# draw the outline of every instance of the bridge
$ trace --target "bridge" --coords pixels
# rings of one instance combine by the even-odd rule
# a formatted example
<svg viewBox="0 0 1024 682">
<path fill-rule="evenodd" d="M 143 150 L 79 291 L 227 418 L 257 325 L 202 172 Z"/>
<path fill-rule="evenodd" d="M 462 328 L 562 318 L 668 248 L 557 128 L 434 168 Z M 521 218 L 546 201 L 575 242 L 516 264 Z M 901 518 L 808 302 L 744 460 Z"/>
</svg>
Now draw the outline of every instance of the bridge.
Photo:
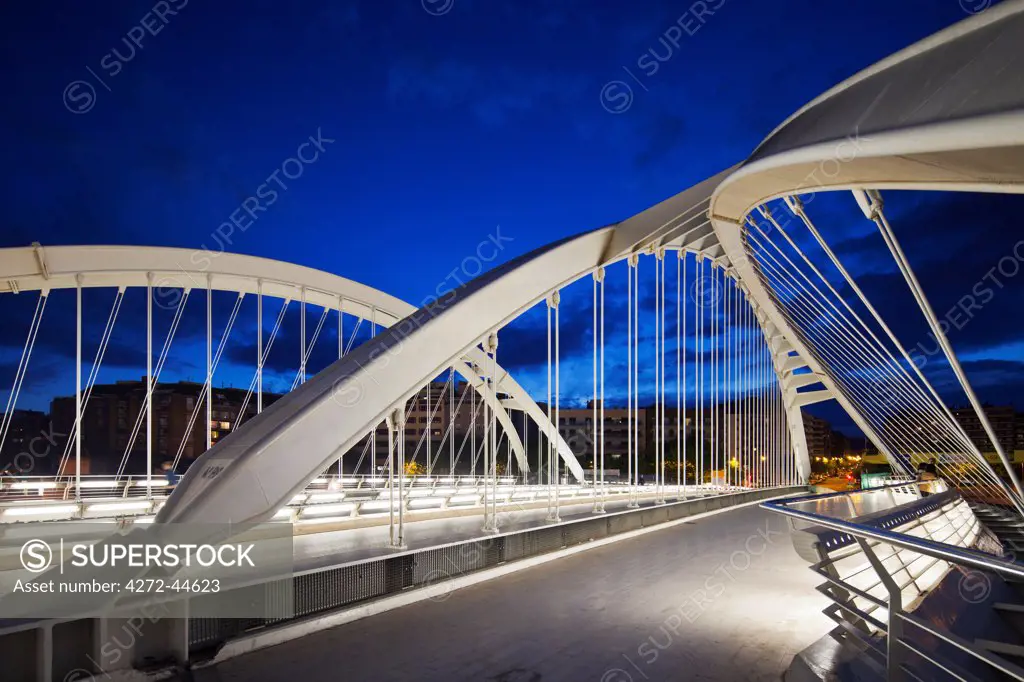
<svg viewBox="0 0 1024 682">
<path fill-rule="evenodd" d="M 0 478 L 0 651 L 10 680 L 132 679 L 142 674 L 217 679 L 332 678 L 340 668 L 374 678 L 563 679 L 639 680 L 681 677 L 823 679 L 1024 679 L 1024 602 L 1019 593 L 1024 502 L 1019 469 L 1003 447 L 900 243 L 901 224 L 916 214 L 889 209 L 901 194 L 1024 192 L 1023 1 L 1010 0 L 893 55 L 827 91 L 782 122 L 745 160 L 628 219 L 544 246 L 414 304 L 328 272 L 237 254 L 132 246 L 43 246 L 0 250 L 0 293 L 28 317 L 26 339 L 0 427 L 0 452 L 9 438 L 23 444 Z M 829 244 L 838 222 L 855 220 L 876 229 L 995 454 L 988 458 Z M 814 490 L 802 408 L 825 401 L 837 402 L 889 465 L 891 477 L 879 489 L 838 493 Z M 35 435 L 13 424 L 49 309 L 74 321 L 75 392 L 60 405 L 67 428 Z M 131 547 L 236 546 L 253 547 L 259 569 L 218 574 L 125 565 L 64 565 L 65 543 L 106 558 Z M 141 325 L 147 341 L 138 382 L 102 383 L 120 324 Z M 16 586 L 98 578 L 111 584 L 149 586 L 39 601 Z M 503 358 L 532 344 L 548 357 L 540 371 L 515 378 Z M 271 353 L 297 309 L 298 351 L 286 372 Z M 219 382 L 241 350 L 252 370 L 237 390 Z M 567 396 L 560 379 L 566 373 L 591 380 L 587 396 Z M 935 460 L 938 481 L 916 482 L 918 464 Z M 105 429 L 114 434 L 109 471 L 100 471 Z M 197 368 L 203 379 L 169 386 L 181 367 Z M 588 349 L 590 363 L 568 362 L 568 344 Z M 199 343 L 174 344 L 184 329 L 201 330 Z M 164 419 L 180 396 L 182 420 Z"/>
</svg>

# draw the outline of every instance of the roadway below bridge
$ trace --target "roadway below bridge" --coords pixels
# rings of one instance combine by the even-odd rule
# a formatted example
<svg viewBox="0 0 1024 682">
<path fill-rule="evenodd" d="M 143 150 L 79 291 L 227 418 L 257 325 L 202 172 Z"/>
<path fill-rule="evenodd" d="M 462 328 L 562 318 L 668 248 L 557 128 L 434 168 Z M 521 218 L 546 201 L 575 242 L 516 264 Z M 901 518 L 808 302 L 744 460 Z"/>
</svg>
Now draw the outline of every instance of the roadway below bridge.
<svg viewBox="0 0 1024 682">
<path fill-rule="evenodd" d="M 550 680 L 617 682 L 671 680 L 779 680 L 794 655 L 826 633 L 831 623 L 821 612 L 827 601 L 813 589 L 819 581 L 793 550 L 788 520 L 754 506 L 689 518 L 683 523 L 607 544 L 416 603 L 195 670 L 195 682 L 273 681 L 332 682 L 339 679 L 535 682 Z"/>
</svg>

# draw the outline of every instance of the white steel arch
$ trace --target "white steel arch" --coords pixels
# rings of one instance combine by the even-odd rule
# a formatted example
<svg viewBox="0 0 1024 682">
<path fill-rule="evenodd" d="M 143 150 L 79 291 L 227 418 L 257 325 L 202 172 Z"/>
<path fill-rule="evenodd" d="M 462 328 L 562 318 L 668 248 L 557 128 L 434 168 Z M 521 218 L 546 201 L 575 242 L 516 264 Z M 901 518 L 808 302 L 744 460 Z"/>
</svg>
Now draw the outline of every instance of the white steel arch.
<svg viewBox="0 0 1024 682">
<path fill-rule="evenodd" d="M 83 288 L 145 287 L 151 283 L 155 289 L 206 288 L 208 276 L 212 290 L 255 295 L 260 292 L 269 297 L 296 300 L 303 297 L 307 304 L 338 310 L 386 328 L 415 311 L 413 305 L 366 285 L 326 272 L 277 260 L 231 253 L 164 247 L 145 247 L 122 245 L 80 246 L 35 246 L 0 249 L 0 294 L 76 288 L 80 274 Z M 524 446 L 507 410 L 502 407 L 493 389 L 473 366 L 484 372 L 491 362 L 480 348 L 473 347 L 450 363 L 496 413 L 497 418 L 508 438 L 521 471 L 530 471 Z M 517 406 L 542 428 L 548 418 L 525 389 L 498 364 L 497 390 L 511 396 Z M 558 435 L 559 454 L 577 479 L 582 479 L 582 469 L 565 440 Z"/>
<path fill-rule="evenodd" d="M 534 251 L 482 275 L 446 297 L 409 315 L 268 408 L 261 416 L 214 447 L 191 468 L 157 518 L 162 522 L 181 522 L 196 519 L 222 519 L 237 523 L 266 519 L 330 461 L 333 453 L 353 446 L 364 426 L 382 419 L 428 377 L 531 306 L 543 301 L 548 295 L 602 266 L 652 248 L 681 248 L 704 251 L 709 257 L 723 259 L 705 214 L 708 201 L 725 173 L 703 182 L 622 223 L 572 237 Z M 348 406 L 343 416 L 338 407 L 342 402 Z"/>
<path fill-rule="evenodd" d="M 766 139 L 746 164 L 726 179 L 712 197 L 710 214 L 719 241 L 771 326 L 778 330 L 857 423 L 893 461 L 873 428 L 817 363 L 771 299 L 757 275 L 743 242 L 744 220 L 756 207 L 776 198 L 825 190 L 898 189 L 1024 193 L 1024 90 L 1018 82 L 1024 59 L 1019 46 L 1024 37 L 1024 1 L 1012 0 L 985 11 L 897 53 L 830 90 L 795 113 Z M 1012 468 L 1004 457 L 1004 464 L 1013 478 Z"/>
<path fill-rule="evenodd" d="M 804 474 L 808 467 L 798 409 L 807 396 L 796 389 L 820 381 L 849 411 L 851 407 L 789 327 L 756 277 L 743 247 L 740 228 L 749 211 L 768 199 L 820 189 L 883 188 L 1022 191 L 1024 172 L 1024 89 L 1014 86 L 1022 56 L 1017 46 L 1024 40 L 1024 0 L 1006 2 L 879 63 L 812 102 L 771 135 L 747 163 L 713 177 L 626 221 L 550 244 L 483 275 L 442 300 L 417 311 L 283 399 L 207 453 L 192 467 L 159 516 L 158 521 L 255 522 L 266 518 L 328 462 L 334 449 L 349 447 L 365 424 L 379 422 L 417 386 L 526 308 L 596 268 L 650 248 L 668 247 L 672 242 L 707 253 L 735 271 L 750 294 L 771 347 L 776 371 L 785 391 L 792 440 Z M 828 178 L 815 177 L 824 162 L 839 162 L 839 145 L 856 143 L 857 153 L 832 166 Z M 339 420 L 337 397 L 355 394 L 362 398 Z M 809 366 L 813 375 L 794 374 L 799 366 Z M 867 425 L 854 409 L 850 415 Z"/>
<path fill-rule="evenodd" d="M 376 311 L 377 324 L 388 326 L 402 317 L 411 306 L 397 298 L 357 282 L 315 269 L 270 259 L 230 253 L 166 247 L 143 247 L 123 245 L 101 246 L 34 246 L 0 249 L 0 293 L 75 288 L 77 275 L 84 274 L 83 287 L 146 287 L 151 273 L 154 289 L 205 288 L 207 276 L 211 277 L 214 290 L 251 294 L 257 294 L 262 281 L 264 296 L 298 301 L 304 288 L 307 303 L 337 310 L 340 297 L 344 299 L 344 312 L 369 321 Z"/>
</svg>

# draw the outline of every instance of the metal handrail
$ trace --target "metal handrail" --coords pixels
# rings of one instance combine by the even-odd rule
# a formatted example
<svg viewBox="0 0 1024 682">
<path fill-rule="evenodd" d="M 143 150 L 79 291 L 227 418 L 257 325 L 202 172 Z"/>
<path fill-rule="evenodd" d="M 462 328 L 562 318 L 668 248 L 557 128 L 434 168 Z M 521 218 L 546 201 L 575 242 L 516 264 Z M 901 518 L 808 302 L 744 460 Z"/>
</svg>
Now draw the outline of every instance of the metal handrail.
<svg viewBox="0 0 1024 682">
<path fill-rule="evenodd" d="M 937 531 L 952 528 L 950 534 L 946 536 L 948 538 L 955 534 L 958 534 L 961 526 L 954 527 L 952 520 L 947 520 L 943 525 L 929 531 L 933 536 Z M 870 564 L 858 570 L 844 576 L 844 580 L 849 580 L 857 575 L 871 569 Z M 901 550 L 896 549 L 890 554 L 879 559 L 884 562 L 894 558 L 898 557 Z M 928 523 L 925 519 L 928 515 L 926 514 L 914 522 L 913 528 L 920 528 L 923 524 Z M 936 513 L 940 510 L 936 510 L 928 514 Z M 934 565 L 933 561 L 929 566 Z M 906 530 L 906 525 L 902 526 Z"/>
<path fill-rule="evenodd" d="M 868 615 L 879 608 L 889 609 L 888 603 L 870 594 L 870 590 L 885 584 L 870 561 L 867 565 L 841 577 L 836 572 L 828 570 L 829 566 L 835 567 L 836 559 L 829 557 L 811 566 L 811 570 L 817 575 L 825 579 L 827 583 L 868 602 L 867 606 L 858 606 L 824 590 L 819 586 L 818 591 L 832 599 L 836 607 L 868 623 L 885 633 L 887 626 Z M 899 556 L 909 550 L 893 547 L 891 553 L 884 556 L 878 556 L 877 546 L 872 550 L 881 565 L 888 566 L 891 560 L 896 559 L 902 567 L 889 572 L 897 590 L 901 594 L 909 587 L 913 586 L 915 592 L 919 595 L 924 593 L 918 581 L 942 560 L 925 556 L 928 565 L 912 571 L 911 567 L 917 560 L 906 562 Z M 936 533 L 947 528 L 952 529 L 945 537 L 938 539 L 938 543 L 947 543 L 953 535 L 965 539 L 961 534 L 964 524 L 956 525 L 952 518 L 941 510 L 933 510 L 900 526 L 900 532 L 907 533 L 914 529 L 925 529 L 930 538 L 936 538 Z M 877 582 L 867 585 L 856 586 L 850 582 L 865 575 L 867 571 L 873 572 Z M 946 518 L 945 522 L 937 528 L 928 529 L 928 524 L 937 519 L 925 520 L 937 513 Z M 947 506 L 959 507 L 963 499 L 947 502 Z M 906 579 L 901 580 L 894 577 L 901 572 L 906 574 Z M 838 560 L 842 560 L 852 555 L 845 555 Z"/>
<path fill-rule="evenodd" d="M 980 551 L 964 549 L 861 524 L 800 510 L 790 509 L 784 503 L 774 502 L 766 502 L 759 505 L 764 509 L 782 514 L 834 530 L 846 533 L 853 537 L 870 539 L 906 549 L 935 558 L 981 570 L 988 570 L 1007 577 L 1024 579 L 1024 564 L 997 559 Z M 810 498 L 804 497 L 794 501 L 805 501 Z"/>
<path fill-rule="evenodd" d="M 848 496 L 852 494 L 870 494 L 907 487 L 918 483 L 917 478 L 904 481 L 891 483 L 866 489 L 838 491 L 827 493 L 811 493 L 802 496 L 789 498 L 779 504 L 787 505 L 810 501 L 816 501 L 838 497 Z M 762 507 L 766 506 L 762 503 Z M 940 481 L 943 479 L 936 479 Z"/>
<path fill-rule="evenodd" d="M 889 545 L 899 550 L 904 549 L 933 559 L 932 565 L 940 561 L 997 574 L 1005 578 L 1024 578 L 1024 564 L 999 559 L 978 551 L 908 535 L 879 527 L 790 508 L 791 504 L 835 496 L 827 494 L 782 501 L 761 503 L 761 507 L 844 535 L 842 539 L 856 542 L 888 593 L 888 602 L 884 602 L 848 584 L 849 577 L 842 579 L 814 566 L 815 572 L 837 587 L 888 611 L 887 622 L 884 626 L 852 603 L 844 603 L 829 594 L 835 605 L 857 617 L 867 620 L 886 633 L 885 665 L 889 682 L 903 681 L 909 677 L 921 679 L 907 667 L 906 652 L 912 652 L 922 659 L 959 679 L 971 679 L 952 672 L 947 662 L 920 649 L 904 637 L 904 624 L 916 627 L 1014 679 L 1024 680 L 1024 669 L 951 633 L 942 632 L 903 608 L 903 585 L 897 584 L 891 572 L 877 555 L 871 541 Z"/>
</svg>

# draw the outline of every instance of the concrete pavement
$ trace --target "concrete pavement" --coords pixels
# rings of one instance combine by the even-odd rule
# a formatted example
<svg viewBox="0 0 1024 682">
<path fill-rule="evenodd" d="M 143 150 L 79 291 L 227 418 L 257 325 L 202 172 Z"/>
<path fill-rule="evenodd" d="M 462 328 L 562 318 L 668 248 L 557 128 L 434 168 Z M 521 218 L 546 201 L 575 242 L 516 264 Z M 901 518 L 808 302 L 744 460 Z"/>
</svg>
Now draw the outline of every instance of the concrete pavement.
<svg viewBox="0 0 1024 682">
<path fill-rule="evenodd" d="M 374 680 L 491 680 L 502 682 L 553 680 L 620 682 L 671 680 L 778 680 L 794 655 L 826 632 L 831 622 L 820 612 L 826 601 L 812 589 L 819 581 L 792 549 L 787 520 L 754 507 L 731 510 L 604 546 L 450 593 L 441 601 L 425 601 L 239 657 L 195 672 L 195 682 L 224 682 Z"/>
</svg>

